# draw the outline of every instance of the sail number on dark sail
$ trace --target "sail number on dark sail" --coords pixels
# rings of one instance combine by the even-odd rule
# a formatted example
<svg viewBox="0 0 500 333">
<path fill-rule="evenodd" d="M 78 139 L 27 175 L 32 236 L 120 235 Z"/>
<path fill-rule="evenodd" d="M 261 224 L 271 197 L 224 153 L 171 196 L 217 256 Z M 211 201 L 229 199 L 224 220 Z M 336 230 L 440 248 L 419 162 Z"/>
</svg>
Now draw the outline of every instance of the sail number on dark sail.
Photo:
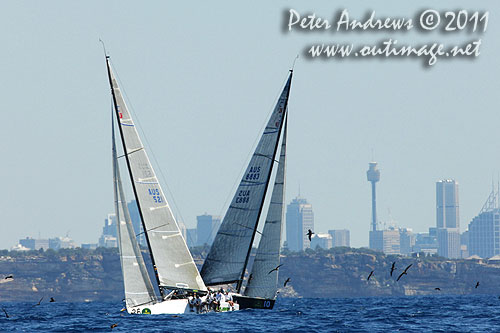
<svg viewBox="0 0 500 333">
<path fill-rule="evenodd" d="M 259 166 L 257 167 L 251 167 L 249 173 L 246 175 L 245 179 L 248 180 L 255 180 L 259 179 L 260 175 L 260 171 L 261 167 Z"/>
</svg>

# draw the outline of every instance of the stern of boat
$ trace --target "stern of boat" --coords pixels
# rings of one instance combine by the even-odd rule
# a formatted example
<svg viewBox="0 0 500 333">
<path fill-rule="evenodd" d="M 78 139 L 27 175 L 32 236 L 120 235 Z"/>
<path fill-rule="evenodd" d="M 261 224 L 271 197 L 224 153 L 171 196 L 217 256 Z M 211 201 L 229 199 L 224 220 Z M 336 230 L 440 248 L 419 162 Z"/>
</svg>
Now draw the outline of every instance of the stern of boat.
<svg viewBox="0 0 500 333">
<path fill-rule="evenodd" d="M 256 309 L 273 309 L 275 303 L 275 299 L 268 299 L 255 297 L 251 297 L 240 295 L 233 295 L 233 299 L 237 304 L 238 302 L 239 308 L 240 310 L 249 308 Z"/>
<path fill-rule="evenodd" d="M 175 299 L 171 300 L 167 300 L 162 302 L 152 304 L 148 304 L 134 307 L 127 307 L 127 312 L 130 314 L 182 314 L 190 312 L 187 299 Z"/>
</svg>

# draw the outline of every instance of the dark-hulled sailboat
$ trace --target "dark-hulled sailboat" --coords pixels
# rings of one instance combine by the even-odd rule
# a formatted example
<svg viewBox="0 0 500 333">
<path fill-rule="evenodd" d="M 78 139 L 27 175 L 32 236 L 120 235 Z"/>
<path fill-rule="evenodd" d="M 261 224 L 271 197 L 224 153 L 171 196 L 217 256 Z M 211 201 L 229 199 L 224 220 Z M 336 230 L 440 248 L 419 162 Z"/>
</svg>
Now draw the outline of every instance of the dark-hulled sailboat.
<svg viewBox="0 0 500 333">
<path fill-rule="evenodd" d="M 282 228 L 283 222 L 283 210 L 285 181 L 287 109 L 291 85 L 293 70 L 290 70 L 289 76 L 267 124 L 228 209 L 201 270 L 202 278 L 207 286 L 212 286 L 236 283 L 236 294 L 233 294 L 233 300 L 239 304 L 240 309 L 247 308 L 255 308 L 272 309 L 276 298 L 278 278 L 278 270 L 272 270 L 279 265 Z M 251 273 L 248 278 L 245 290 L 241 292 L 252 247 L 267 194 L 274 165 L 278 165 L 267 216 L 254 262 Z M 279 144 L 281 138 L 281 148 Z"/>
</svg>

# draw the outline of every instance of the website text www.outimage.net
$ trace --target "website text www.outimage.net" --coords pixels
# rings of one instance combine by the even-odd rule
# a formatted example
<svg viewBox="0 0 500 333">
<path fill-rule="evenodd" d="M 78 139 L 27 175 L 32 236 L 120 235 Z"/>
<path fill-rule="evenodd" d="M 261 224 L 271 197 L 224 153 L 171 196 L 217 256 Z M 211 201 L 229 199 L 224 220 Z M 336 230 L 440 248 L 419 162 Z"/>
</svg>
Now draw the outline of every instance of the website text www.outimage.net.
<svg viewBox="0 0 500 333">
<path fill-rule="evenodd" d="M 307 57 L 323 59 L 330 58 L 334 59 L 353 58 L 361 59 L 365 58 L 400 58 L 405 57 L 422 58 L 425 65 L 432 66 L 436 64 L 438 59 L 443 59 L 457 57 L 477 58 L 480 54 L 480 50 L 482 42 L 481 38 L 470 38 L 471 34 L 481 35 L 487 31 L 489 12 L 485 12 L 461 10 L 440 12 L 432 9 L 424 10 L 418 13 L 412 18 L 405 18 L 377 17 L 375 11 L 370 11 L 362 20 L 352 19 L 347 9 L 338 12 L 331 21 L 323 18 L 313 13 L 302 15 L 294 9 L 290 9 L 285 16 L 285 30 L 289 33 L 300 31 L 301 32 L 324 31 L 328 30 L 334 34 L 344 34 L 355 31 L 360 32 L 367 31 L 400 32 L 404 33 L 412 30 L 422 33 L 427 33 L 434 30 L 444 34 L 457 34 L 462 32 L 467 33 L 468 39 L 457 43 L 428 42 L 415 44 L 403 42 L 395 38 L 386 38 L 370 43 L 316 43 L 307 45 L 304 49 L 304 53 Z"/>
</svg>

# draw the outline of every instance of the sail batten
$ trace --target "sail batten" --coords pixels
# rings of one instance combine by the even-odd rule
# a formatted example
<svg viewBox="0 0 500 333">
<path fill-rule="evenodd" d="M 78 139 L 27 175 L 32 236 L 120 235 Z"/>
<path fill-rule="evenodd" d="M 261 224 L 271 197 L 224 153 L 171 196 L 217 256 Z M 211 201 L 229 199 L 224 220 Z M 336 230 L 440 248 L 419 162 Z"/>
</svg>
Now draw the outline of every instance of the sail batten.
<svg viewBox="0 0 500 333">
<path fill-rule="evenodd" d="M 258 221 L 261 213 L 279 141 L 291 85 L 292 73 L 290 74 L 256 148 L 223 220 L 201 271 L 201 275 L 207 285 L 221 284 L 221 281 L 239 281 L 238 288 L 239 290 L 257 228 Z"/>
<path fill-rule="evenodd" d="M 277 267 L 280 261 L 280 255 L 281 237 L 283 226 L 283 215 L 286 163 L 287 120 L 285 120 L 284 130 L 280 154 L 279 165 L 277 171 L 269 208 L 259 245 L 253 265 L 250 278 L 245 289 L 245 295 L 252 297 L 260 297 L 268 299 L 274 299 L 277 291 L 278 273 Z"/>
<path fill-rule="evenodd" d="M 108 74 L 110 83 L 123 146 L 131 180 L 139 211 L 144 228 L 147 241 L 150 248 L 157 279 L 158 285 L 163 286 L 174 286 L 181 285 L 188 289 L 207 290 L 183 237 L 175 237 L 163 238 L 160 232 L 167 231 L 180 232 L 151 164 L 127 107 L 108 59 L 107 60 Z M 175 262 L 190 263 L 179 267 L 175 267 Z M 151 179 L 155 181 L 138 181 L 141 179 Z"/>
</svg>

